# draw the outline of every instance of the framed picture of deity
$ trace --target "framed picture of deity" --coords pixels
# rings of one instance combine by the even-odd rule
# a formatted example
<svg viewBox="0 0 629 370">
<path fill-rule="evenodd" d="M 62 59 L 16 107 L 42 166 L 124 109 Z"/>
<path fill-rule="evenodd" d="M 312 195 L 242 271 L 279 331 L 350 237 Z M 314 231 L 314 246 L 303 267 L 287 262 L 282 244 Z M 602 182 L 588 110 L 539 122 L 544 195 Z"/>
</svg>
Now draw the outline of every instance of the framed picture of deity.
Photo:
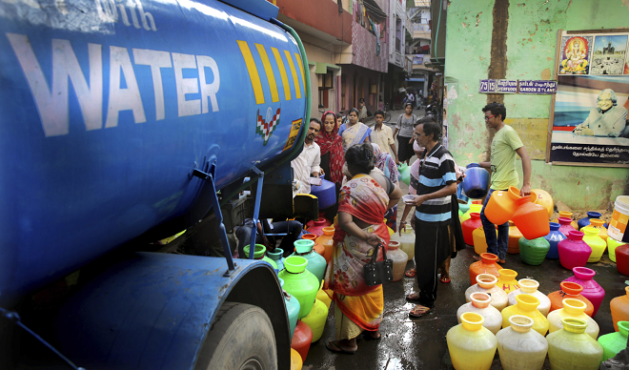
<svg viewBox="0 0 629 370">
<path fill-rule="evenodd" d="M 627 62 L 627 50 L 629 39 L 629 30 L 595 30 L 591 31 L 558 31 L 555 73 L 557 83 L 557 92 L 552 98 L 546 160 L 554 165 L 567 165 L 613 167 L 629 167 L 629 75 L 625 73 Z"/>
</svg>

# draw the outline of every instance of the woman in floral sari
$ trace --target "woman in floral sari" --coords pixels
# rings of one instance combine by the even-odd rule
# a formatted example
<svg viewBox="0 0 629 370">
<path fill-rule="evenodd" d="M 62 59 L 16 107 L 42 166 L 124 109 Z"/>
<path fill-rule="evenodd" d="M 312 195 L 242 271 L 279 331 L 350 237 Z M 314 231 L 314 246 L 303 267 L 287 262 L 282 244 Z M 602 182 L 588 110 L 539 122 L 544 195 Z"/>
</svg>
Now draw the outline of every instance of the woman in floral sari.
<svg viewBox="0 0 629 370">
<path fill-rule="evenodd" d="M 347 116 L 349 121 L 345 124 L 342 124 L 339 130 L 339 134 L 343 139 L 343 149 L 345 152 L 354 145 L 366 142 L 370 142 L 371 128 L 370 128 L 358 120 L 359 111 L 356 108 L 352 108 Z"/>
<path fill-rule="evenodd" d="M 398 184 L 398 177 L 399 173 L 395 161 L 389 153 L 382 151 L 378 144 L 372 143 L 373 148 L 376 161 L 375 167 L 381 170 L 386 177 L 390 179 L 393 184 Z M 397 203 L 391 208 L 389 209 L 385 215 L 386 223 L 388 227 L 395 231 L 396 230 L 397 208 Z"/>
<path fill-rule="evenodd" d="M 388 245 L 389 235 L 386 226 L 383 221 L 385 212 L 399 201 L 402 194 L 398 187 L 384 176 L 371 172 L 375 164 L 375 157 L 370 143 L 350 147 L 345 156 L 347 167 L 346 176 L 351 179 L 342 188 L 340 194 L 338 223 L 340 227 L 336 228 L 334 239 L 335 247 L 333 257 L 326 278 L 326 284 L 333 292 L 332 298 L 335 302 L 336 341 L 327 342 L 326 347 L 331 351 L 341 353 L 354 353 L 357 349 L 357 338 L 363 331 L 367 332 L 368 338 L 375 339 L 380 338 L 379 328 L 383 312 L 383 285 L 369 286 L 364 282 L 363 267 L 371 261 L 375 248 L 379 244 Z M 381 254 L 377 260 L 383 260 Z"/>
</svg>

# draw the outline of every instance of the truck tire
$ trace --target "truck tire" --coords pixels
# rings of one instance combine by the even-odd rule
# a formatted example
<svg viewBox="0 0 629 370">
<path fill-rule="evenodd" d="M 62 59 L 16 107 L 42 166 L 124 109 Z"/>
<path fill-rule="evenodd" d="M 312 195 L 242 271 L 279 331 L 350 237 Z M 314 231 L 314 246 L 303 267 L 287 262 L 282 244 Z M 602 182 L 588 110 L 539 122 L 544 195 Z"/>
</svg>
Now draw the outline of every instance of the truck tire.
<svg viewBox="0 0 629 370">
<path fill-rule="evenodd" d="M 271 321 L 266 313 L 259 307 L 247 304 L 231 302 L 225 302 L 217 313 L 196 363 L 195 370 L 274 370 L 278 368 L 277 354 L 275 336 Z"/>
</svg>

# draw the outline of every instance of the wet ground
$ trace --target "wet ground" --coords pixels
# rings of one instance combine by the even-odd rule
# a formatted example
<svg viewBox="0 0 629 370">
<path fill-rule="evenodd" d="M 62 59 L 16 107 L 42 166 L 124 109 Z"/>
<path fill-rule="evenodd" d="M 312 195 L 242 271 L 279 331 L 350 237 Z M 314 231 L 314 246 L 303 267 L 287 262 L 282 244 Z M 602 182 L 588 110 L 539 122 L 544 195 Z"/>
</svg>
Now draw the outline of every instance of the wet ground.
<svg viewBox="0 0 629 370">
<path fill-rule="evenodd" d="M 330 340 L 334 340 L 334 310 L 332 305 L 323 336 L 318 342 L 312 344 L 303 368 L 304 370 L 325 369 L 333 370 L 360 369 L 384 369 L 388 370 L 401 369 L 449 369 L 449 357 L 447 353 L 446 334 L 451 327 L 457 324 L 456 313 L 459 306 L 465 303 L 465 290 L 470 286 L 468 266 L 475 261 L 472 257 L 474 253 L 471 247 L 459 253 L 452 261 L 450 272 L 452 280 L 449 284 L 439 284 L 436 306 L 432 313 L 420 319 L 410 319 L 408 313 L 414 305 L 405 301 L 405 295 L 413 291 L 417 285 L 414 279 L 405 278 L 401 281 L 389 283 L 384 286 L 384 316 L 380 329 L 383 335 L 381 340 L 377 341 L 363 339 L 358 342 L 359 349 L 355 355 L 335 354 L 326 349 L 325 343 Z M 626 277 L 618 273 L 614 264 L 605 254 L 601 262 L 587 265 L 598 273 L 594 278 L 606 291 L 605 298 L 599 310 L 594 318 L 600 327 L 600 335 L 611 333 L 613 329 L 609 303 L 611 299 L 625 294 L 624 290 Z M 546 294 L 559 290 L 559 283 L 572 275 L 571 271 L 564 269 L 557 260 L 545 260 L 541 266 L 532 266 L 522 263 L 518 255 L 508 255 L 504 267 L 518 271 L 518 278 L 531 277 L 540 282 L 540 291 Z M 492 369 L 502 369 L 497 354 Z M 414 265 L 411 260 L 407 267 Z"/>
</svg>

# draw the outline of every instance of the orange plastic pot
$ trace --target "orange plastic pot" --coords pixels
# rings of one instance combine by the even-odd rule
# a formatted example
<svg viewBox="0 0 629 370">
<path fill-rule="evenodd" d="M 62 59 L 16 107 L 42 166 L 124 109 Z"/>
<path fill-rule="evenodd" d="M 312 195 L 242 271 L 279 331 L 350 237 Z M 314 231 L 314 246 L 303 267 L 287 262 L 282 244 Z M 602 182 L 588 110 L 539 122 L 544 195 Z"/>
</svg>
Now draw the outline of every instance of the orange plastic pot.
<svg viewBox="0 0 629 370">
<path fill-rule="evenodd" d="M 507 254 L 520 254 L 519 244 L 519 240 L 524 236 L 522 234 L 512 221 L 510 219 L 509 224 L 509 230 L 508 245 Z"/>
<path fill-rule="evenodd" d="M 304 234 L 301 239 L 307 240 L 311 240 L 315 243 L 312 249 L 316 251 L 316 252 L 322 256 L 324 256 L 325 251 L 325 247 L 319 243 L 317 241 L 318 236 L 314 234 Z"/>
<path fill-rule="evenodd" d="M 543 206 L 533 203 L 533 197 L 522 197 L 516 201 L 517 207 L 518 207 L 513 216 L 512 220 L 525 238 L 530 240 L 546 236 L 550 231 L 548 219 L 548 214 L 546 210 Z"/>
<path fill-rule="evenodd" d="M 469 268 L 470 280 L 472 286 L 476 281 L 476 276 L 480 274 L 490 274 L 499 278 L 500 274 L 497 272 L 503 268 L 496 263 L 499 257 L 494 254 L 490 253 L 484 253 L 479 256 L 481 256 L 481 260 L 471 264 Z"/>
<path fill-rule="evenodd" d="M 572 220 L 572 218 L 573 212 L 561 211 L 560 210 L 558 218 L 551 220 L 551 222 L 559 223 L 559 218 L 564 217 L 569 219 Z M 578 223 L 575 221 L 571 221 L 571 223 L 570 225 L 577 230 L 578 230 Z"/>
<path fill-rule="evenodd" d="M 323 227 L 323 235 L 318 237 L 315 241 L 323 246 L 325 250 L 323 256 L 328 264 L 332 258 L 333 252 L 333 240 L 335 229 L 333 226 Z"/>
<path fill-rule="evenodd" d="M 594 311 L 594 307 L 592 303 L 586 298 L 580 294 L 583 290 L 583 288 L 580 284 L 572 282 L 567 282 L 565 281 L 560 283 L 561 290 L 550 293 L 548 296 L 551 302 L 550 310 L 549 312 L 559 309 L 563 308 L 563 299 L 569 298 L 576 299 L 583 301 L 586 305 L 585 314 L 591 317 Z"/>
<path fill-rule="evenodd" d="M 511 186 L 507 191 L 494 191 L 491 196 L 485 208 L 485 215 L 489 221 L 497 225 L 504 224 L 510 220 L 517 208 L 516 205 L 516 200 L 520 198 L 519 191 L 516 187 Z"/>
</svg>

